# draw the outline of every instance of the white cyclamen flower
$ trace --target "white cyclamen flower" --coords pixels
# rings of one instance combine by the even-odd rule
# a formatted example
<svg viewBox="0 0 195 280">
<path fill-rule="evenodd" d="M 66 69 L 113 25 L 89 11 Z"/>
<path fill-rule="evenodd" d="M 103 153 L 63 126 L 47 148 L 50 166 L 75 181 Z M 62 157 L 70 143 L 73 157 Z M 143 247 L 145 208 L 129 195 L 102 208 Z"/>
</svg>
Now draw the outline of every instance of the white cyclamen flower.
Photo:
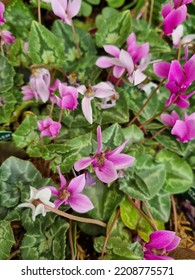
<svg viewBox="0 0 195 280">
<path fill-rule="evenodd" d="M 49 201 L 51 197 L 51 190 L 48 188 L 44 188 L 39 190 L 34 188 L 35 187 L 30 187 L 30 198 L 24 203 L 18 205 L 18 207 L 28 207 L 32 209 L 32 220 L 35 221 L 36 216 L 40 214 L 41 214 L 44 216 L 47 214 L 45 213 L 50 211 L 46 209 L 44 205 L 45 204 L 49 206 L 53 208 L 55 207 L 54 203 L 53 203 Z M 35 205 L 34 206 L 33 201 L 38 200 L 44 203 L 44 204 L 43 204 L 39 203 L 38 205 Z"/>
</svg>

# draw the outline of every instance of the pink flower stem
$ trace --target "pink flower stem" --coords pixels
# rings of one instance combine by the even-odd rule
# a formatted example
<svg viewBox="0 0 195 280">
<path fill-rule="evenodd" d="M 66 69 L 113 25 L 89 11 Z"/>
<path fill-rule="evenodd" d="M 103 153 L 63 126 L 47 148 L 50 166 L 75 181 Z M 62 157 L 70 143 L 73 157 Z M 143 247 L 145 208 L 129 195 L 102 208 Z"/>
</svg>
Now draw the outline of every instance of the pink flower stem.
<svg viewBox="0 0 195 280">
<path fill-rule="evenodd" d="M 61 109 L 60 111 L 59 118 L 58 122 L 61 123 L 63 115 L 63 111 L 65 110 Z"/>
<path fill-rule="evenodd" d="M 153 24 L 152 23 L 153 10 L 154 6 L 154 0 L 151 0 L 150 9 L 149 21 L 149 25 Z"/>
<path fill-rule="evenodd" d="M 51 105 L 49 116 L 50 117 L 52 118 L 53 108 L 54 110 L 54 104 L 56 103 L 52 102 Z"/>
<path fill-rule="evenodd" d="M 137 210 L 140 214 L 148 223 L 151 227 L 152 229 L 156 231 L 156 227 L 154 225 L 150 220 L 146 214 L 142 211 L 132 199 L 129 195 L 128 197 L 127 197 L 129 201 Z"/>
<path fill-rule="evenodd" d="M 167 79 L 163 79 L 159 84 L 154 90 L 143 105 L 142 106 L 139 111 L 138 111 L 134 117 L 128 124 L 129 125 L 133 124 L 133 123 L 139 116 L 146 106 L 156 93 L 157 91 L 162 85 L 165 81 Z"/>
<path fill-rule="evenodd" d="M 120 214 L 120 207 L 117 211 L 117 212 L 114 219 L 111 224 L 108 230 L 107 231 L 106 237 L 104 242 L 101 254 L 101 260 L 104 256 L 105 252 L 108 241 L 113 228 Z"/>
<path fill-rule="evenodd" d="M 76 44 L 77 52 L 78 59 L 82 58 L 81 57 L 81 53 L 80 49 L 77 35 L 75 29 L 73 22 L 72 20 L 71 22 L 71 26 L 74 38 L 75 44 Z"/>
<path fill-rule="evenodd" d="M 143 204 L 146 210 L 148 215 L 152 222 L 153 226 L 153 229 L 154 227 L 156 232 L 158 229 L 156 225 L 155 221 L 152 215 L 146 202 L 144 201 L 142 201 Z"/>
<path fill-rule="evenodd" d="M 182 44 L 180 42 L 177 54 L 177 60 L 180 61 L 181 55 L 181 50 Z"/>
<path fill-rule="evenodd" d="M 38 21 L 41 25 L 41 5 L 40 0 L 38 0 Z"/>
<path fill-rule="evenodd" d="M 178 221 L 177 217 L 177 213 L 175 200 L 173 195 L 171 195 L 171 200 L 173 212 L 174 222 L 174 230 L 177 234 L 178 229 L 177 226 L 177 219 Z"/>
</svg>

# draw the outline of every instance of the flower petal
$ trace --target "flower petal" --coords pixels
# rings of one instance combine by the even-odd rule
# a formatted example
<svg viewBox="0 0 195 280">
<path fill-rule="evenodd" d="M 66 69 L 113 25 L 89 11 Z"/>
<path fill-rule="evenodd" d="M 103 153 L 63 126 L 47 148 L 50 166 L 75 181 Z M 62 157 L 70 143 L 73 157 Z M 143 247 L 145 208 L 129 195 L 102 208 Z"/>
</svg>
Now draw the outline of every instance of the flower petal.
<svg viewBox="0 0 195 280">
<path fill-rule="evenodd" d="M 114 66 L 113 69 L 113 76 L 116 78 L 120 78 L 123 74 L 125 72 L 125 68 L 120 66 Z"/>
<path fill-rule="evenodd" d="M 171 64 L 167 62 L 158 62 L 154 64 L 153 69 L 154 73 L 159 77 L 164 78 L 168 78 L 168 76 Z"/>
<path fill-rule="evenodd" d="M 56 167 L 60 177 L 60 190 L 65 188 L 67 184 L 67 182 L 65 178 L 62 174 L 59 166 Z"/>
<path fill-rule="evenodd" d="M 159 231 L 152 232 L 150 235 L 150 239 L 149 243 L 145 244 L 145 247 L 151 249 L 166 249 L 167 246 L 174 240 L 175 236 L 175 232 L 166 230 L 157 230 Z"/>
<path fill-rule="evenodd" d="M 96 175 L 99 179 L 101 181 L 105 183 L 110 183 L 117 179 L 118 177 L 116 170 L 112 162 L 107 160 L 105 160 L 104 163 L 104 165 L 100 167 L 98 166 L 94 167 L 94 168 Z"/>
<path fill-rule="evenodd" d="M 79 171 L 88 167 L 88 166 L 95 160 L 89 157 L 84 157 L 86 158 L 83 158 L 77 161 L 74 165 L 74 169 L 77 171 Z"/>
<path fill-rule="evenodd" d="M 117 155 L 120 154 L 120 153 L 125 147 L 128 142 L 128 140 L 125 141 L 125 142 L 120 145 L 120 146 L 116 148 L 112 151 L 106 154 L 107 157 L 109 157 L 113 155 Z"/>
<path fill-rule="evenodd" d="M 145 80 L 147 76 L 143 73 L 142 73 L 140 69 L 138 68 L 137 70 L 133 72 L 133 77 L 134 83 L 133 83 L 135 86 L 139 84 Z"/>
<path fill-rule="evenodd" d="M 69 184 L 67 188 L 68 190 L 71 194 L 75 193 L 79 193 L 80 192 L 84 189 L 86 182 L 85 178 L 85 174 L 81 174 L 83 175 L 80 175 L 72 179 Z"/>
<path fill-rule="evenodd" d="M 101 56 L 103 57 L 98 58 L 96 62 L 96 65 L 101 68 L 108 68 L 112 66 L 113 66 L 113 62 L 112 58 L 110 58 L 106 56 Z"/>
<path fill-rule="evenodd" d="M 186 18 L 187 12 L 187 7 L 184 5 L 183 5 L 176 9 L 174 9 L 165 17 L 164 22 L 164 33 L 167 35 L 172 34 L 173 31 L 175 27 L 182 23 Z"/>
<path fill-rule="evenodd" d="M 119 59 L 127 70 L 129 75 L 131 75 L 134 69 L 134 63 L 132 58 L 130 54 L 126 51 L 122 49 L 120 53 Z"/>
<path fill-rule="evenodd" d="M 108 160 L 112 162 L 117 170 L 120 169 L 124 169 L 129 167 L 132 166 L 135 160 L 135 158 L 131 156 L 124 154 L 118 154 L 114 155 L 110 156 L 109 155 Z"/>
<path fill-rule="evenodd" d="M 69 0 L 68 2 L 67 9 L 67 13 L 69 17 L 70 18 L 72 19 L 74 17 L 78 14 L 81 7 L 81 2 L 83 1 L 79 0 Z"/>
<path fill-rule="evenodd" d="M 166 251 L 168 252 L 174 250 L 179 244 L 181 240 L 181 238 L 177 236 L 175 236 L 172 242 L 166 247 Z"/>
<path fill-rule="evenodd" d="M 80 213 L 85 213 L 93 209 L 94 207 L 92 203 L 88 197 L 86 195 L 78 193 L 76 193 L 72 195 L 71 196 L 68 200 L 68 204 L 69 203 L 71 208 L 77 212 Z"/>
<path fill-rule="evenodd" d="M 171 131 L 171 134 L 174 135 L 178 136 L 177 140 L 180 141 L 185 142 L 183 143 L 188 142 L 189 138 L 188 137 L 188 131 L 186 125 L 186 123 L 185 122 L 181 120 L 177 120 L 174 126 Z"/>
<path fill-rule="evenodd" d="M 92 111 L 91 102 L 91 100 L 94 98 L 84 97 L 83 98 L 81 103 L 82 111 L 87 121 L 91 124 L 93 123 Z"/>
<path fill-rule="evenodd" d="M 120 49 L 117 47 L 113 45 L 104 45 L 103 47 L 106 52 L 111 55 L 118 58 L 120 53 Z"/>
</svg>

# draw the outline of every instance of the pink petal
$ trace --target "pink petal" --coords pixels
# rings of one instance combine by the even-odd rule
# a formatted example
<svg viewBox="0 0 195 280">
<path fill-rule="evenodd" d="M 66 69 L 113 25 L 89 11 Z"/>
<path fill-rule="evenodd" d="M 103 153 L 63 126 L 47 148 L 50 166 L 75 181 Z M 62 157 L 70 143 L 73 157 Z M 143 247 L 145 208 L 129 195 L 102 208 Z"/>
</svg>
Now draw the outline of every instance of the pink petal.
<svg viewBox="0 0 195 280">
<path fill-rule="evenodd" d="M 172 8 L 172 6 L 171 2 L 169 3 L 167 3 L 167 4 L 163 6 L 161 11 L 162 15 L 164 18 L 168 16 L 167 15 L 171 12 Z"/>
<path fill-rule="evenodd" d="M 105 90 L 101 89 L 97 89 L 99 90 L 96 90 L 95 95 L 95 97 L 102 98 L 104 98 L 112 96 L 114 93 L 114 91 L 103 89 Z"/>
<path fill-rule="evenodd" d="M 72 110 L 76 109 L 76 108 L 78 104 L 77 100 L 75 99 L 73 95 L 69 94 L 65 95 L 67 96 L 64 96 L 61 102 L 61 106 L 59 106 L 63 109 Z"/>
<path fill-rule="evenodd" d="M 152 248 L 159 249 L 166 249 L 167 246 L 174 240 L 175 236 L 175 232 L 170 231 L 166 230 L 157 230 L 159 231 L 152 232 L 150 235 L 150 241 L 144 246 L 147 248 L 154 249 Z"/>
<path fill-rule="evenodd" d="M 180 25 L 173 31 L 172 36 L 173 45 L 176 47 L 178 47 L 178 46 L 183 35 L 183 29 L 184 31 L 183 25 Z"/>
<path fill-rule="evenodd" d="M 116 170 L 112 162 L 111 162 L 107 160 L 105 160 L 104 163 L 104 165 L 100 167 L 94 167 L 94 168 L 96 175 L 100 181 L 104 182 L 105 183 L 110 183 L 117 179 L 118 177 Z"/>
<path fill-rule="evenodd" d="M 171 64 L 167 62 L 158 62 L 154 64 L 153 69 L 154 73 L 158 76 L 162 78 L 167 78 L 168 76 Z"/>
<path fill-rule="evenodd" d="M 60 167 L 58 166 L 56 167 L 60 177 L 60 190 L 64 189 L 66 186 L 67 182 L 65 178 L 62 174 L 60 170 Z"/>
<path fill-rule="evenodd" d="M 72 179 L 69 184 L 67 188 L 68 190 L 71 194 L 75 193 L 79 193 L 80 192 L 84 189 L 86 181 L 85 180 L 85 174 L 81 174 L 83 175 L 80 175 Z"/>
<path fill-rule="evenodd" d="M 172 115 L 167 114 L 163 114 L 161 115 L 161 119 L 163 123 L 172 127 L 173 125 L 174 127 L 175 122 L 180 119 L 179 114 L 178 116 L 177 112 L 174 111 L 170 114 Z"/>
<path fill-rule="evenodd" d="M 172 81 L 178 85 L 181 85 L 182 81 L 183 83 L 184 75 L 183 70 L 179 62 L 180 61 L 174 60 L 171 63 L 170 69 L 169 71 L 168 80 L 170 83 L 170 85 Z M 168 82 L 166 86 L 169 90 L 169 85 L 168 85 L 169 83 Z"/>
<path fill-rule="evenodd" d="M 150 251 L 146 251 L 145 253 L 144 251 L 144 259 L 147 260 L 173 260 L 173 258 L 169 257 L 170 256 L 162 255 L 160 256 L 156 255 Z"/>
<path fill-rule="evenodd" d="M 133 72 L 133 78 L 134 82 L 133 83 L 135 86 L 139 84 L 144 81 L 147 77 L 144 73 L 143 74 L 139 68 L 137 70 Z"/>
<path fill-rule="evenodd" d="M 186 125 L 188 130 L 188 139 L 191 140 L 195 138 L 195 119 L 190 119 L 190 118 L 186 121 Z M 195 113 L 193 114 L 191 115 L 194 115 Z"/>
<path fill-rule="evenodd" d="M 134 67 L 134 63 L 130 54 L 124 50 L 122 49 L 120 53 L 119 59 L 125 67 L 127 70 L 129 75 L 131 75 L 132 71 L 133 73 Z"/>
<path fill-rule="evenodd" d="M 77 91 L 83 95 L 85 95 L 83 94 L 87 91 L 86 86 L 82 85 L 78 87 L 77 86 Z"/>
<path fill-rule="evenodd" d="M 99 125 L 97 128 L 97 139 L 98 145 L 97 154 L 101 153 L 102 151 L 102 135 L 101 128 Z"/>
<path fill-rule="evenodd" d="M 37 92 L 40 98 L 44 103 L 48 101 L 50 93 L 48 88 L 45 82 L 42 77 L 36 79 L 36 84 Z"/>
<path fill-rule="evenodd" d="M 54 202 L 55 208 L 59 208 L 62 204 L 67 204 L 67 199 L 62 199 L 62 200 L 60 199 L 56 199 Z"/>
<path fill-rule="evenodd" d="M 187 78 L 186 76 L 186 80 L 189 85 L 195 80 L 195 59 L 190 59 L 190 60 L 186 62 L 184 66 L 184 70 L 186 74 Z"/>
<path fill-rule="evenodd" d="M 174 103 L 179 107 L 183 109 L 188 108 L 190 106 L 190 102 L 186 100 L 184 100 L 186 99 L 181 97 L 183 96 L 179 96 L 178 98 Z"/>
<path fill-rule="evenodd" d="M 117 170 L 121 169 L 125 169 L 133 165 L 133 164 L 135 160 L 135 158 L 131 156 L 124 154 L 117 154 L 115 155 L 114 155 L 107 157 L 109 161 L 111 161 L 114 165 Z"/>
<path fill-rule="evenodd" d="M 109 54 L 113 56 L 118 58 L 120 53 L 120 49 L 117 47 L 113 45 L 105 45 L 103 46 L 105 51 Z"/>
<path fill-rule="evenodd" d="M 106 56 L 101 56 L 103 57 L 98 58 L 96 62 L 96 65 L 101 68 L 108 68 L 112 66 L 113 66 L 113 62 L 112 58 L 110 58 Z"/>
<path fill-rule="evenodd" d="M 52 0 L 51 3 L 52 9 L 55 15 L 56 15 L 62 19 L 64 22 L 66 18 L 65 12 L 67 3 L 67 0 L 64 1 L 60 0 L 62 1 L 58 0 Z"/>
<path fill-rule="evenodd" d="M 188 131 L 186 125 L 187 124 L 183 121 L 179 120 L 177 120 L 174 126 L 171 131 L 171 134 L 174 135 L 178 136 L 177 140 L 180 141 L 184 142 L 188 142 L 189 138 L 188 140 Z"/>
<path fill-rule="evenodd" d="M 113 76 L 116 78 L 120 78 L 123 74 L 125 72 L 125 68 L 120 66 L 114 66 L 113 69 Z"/>
<path fill-rule="evenodd" d="M 71 19 L 77 15 L 78 14 L 81 7 L 81 2 L 83 1 L 79 0 L 69 0 L 68 2 L 67 9 L 67 13 L 70 19 Z"/>
<path fill-rule="evenodd" d="M 43 129 L 45 130 L 41 131 L 40 137 L 42 138 L 46 136 L 51 137 L 52 136 L 50 130 L 48 129 Z"/>
<path fill-rule="evenodd" d="M 176 9 L 174 9 L 168 14 L 164 20 L 164 33 L 167 35 L 172 34 L 173 31 L 175 27 L 182 23 L 186 18 L 187 12 L 187 7 L 184 5 Z"/>
<path fill-rule="evenodd" d="M 74 165 L 74 169 L 77 171 L 79 171 L 86 168 L 87 167 L 94 161 L 94 159 L 87 157 L 85 158 L 83 158 L 77 161 Z"/>
<path fill-rule="evenodd" d="M 77 212 L 80 213 L 85 213 L 93 209 L 94 207 L 92 203 L 88 197 L 86 195 L 78 193 L 74 193 L 76 194 L 71 195 L 69 199 L 68 198 L 68 203 L 69 203 L 71 208 Z"/>
<path fill-rule="evenodd" d="M 111 156 L 120 154 L 120 153 L 125 147 L 128 142 L 128 140 L 125 141 L 125 142 L 120 145 L 120 146 L 116 148 L 112 151 L 108 153 L 106 153 L 106 157 L 110 157 Z"/>
<path fill-rule="evenodd" d="M 128 37 L 127 40 L 127 44 L 128 46 L 134 43 L 136 43 L 136 37 L 135 33 L 132 32 Z"/>
<path fill-rule="evenodd" d="M 93 123 L 92 113 L 91 100 L 94 98 L 84 97 L 82 100 L 81 104 L 82 108 L 82 111 L 87 121 L 91 124 Z"/>
<path fill-rule="evenodd" d="M 177 236 L 175 236 L 172 242 L 166 247 L 166 251 L 168 252 L 174 250 L 179 244 L 181 240 L 181 238 Z"/>
</svg>

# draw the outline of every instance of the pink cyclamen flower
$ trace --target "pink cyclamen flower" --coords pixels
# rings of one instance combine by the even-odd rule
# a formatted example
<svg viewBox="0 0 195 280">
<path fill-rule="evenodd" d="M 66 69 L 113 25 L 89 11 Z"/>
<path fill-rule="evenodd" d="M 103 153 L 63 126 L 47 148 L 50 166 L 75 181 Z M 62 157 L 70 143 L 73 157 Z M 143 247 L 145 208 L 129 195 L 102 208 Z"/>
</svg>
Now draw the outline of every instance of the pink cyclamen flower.
<svg viewBox="0 0 195 280">
<path fill-rule="evenodd" d="M 52 9 L 55 15 L 61 18 L 61 20 L 69 25 L 72 25 L 72 18 L 76 16 L 80 10 L 82 1 L 80 0 L 43 0 L 44 2 L 51 3 Z"/>
<path fill-rule="evenodd" d="M 110 183 L 117 179 L 119 177 L 117 173 L 117 170 L 125 169 L 133 165 L 135 158 L 131 156 L 125 154 L 121 154 L 121 152 L 125 147 L 128 141 L 126 141 L 121 145 L 117 148 L 112 151 L 108 148 L 103 153 L 102 148 L 102 137 L 101 128 L 99 125 L 97 128 L 97 135 L 98 147 L 97 151 L 93 156 L 92 158 L 90 157 L 83 158 L 77 161 L 74 165 L 75 170 L 78 171 L 82 170 L 86 168 L 90 165 L 92 164 L 93 167 L 97 177 L 103 182 L 106 183 Z"/>
<path fill-rule="evenodd" d="M 78 87 L 77 89 L 79 93 L 80 93 L 84 96 L 82 100 L 81 107 L 82 105 L 82 111 L 87 121 L 91 124 L 93 123 L 92 110 L 91 101 L 95 98 L 93 97 L 101 98 L 105 98 L 113 96 L 115 94 L 116 94 L 114 87 L 110 82 L 101 82 L 93 86 L 89 86 L 87 89 L 84 85 Z"/>
<path fill-rule="evenodd" d="M 134 64 L 138 64 L 141 60 L 142 59 L 147 57 L 149 53 L 149 43 L 145 43 L 141 45 L 138 45 L 136 41 L 136 37 L 135 33 L 132 33 L 128 36 L 127 41 L 127 51 L 131 56 L 134 63 Z"/>
<path fill-rule="evenodd" d="M 6 20 L 5 21 L 4 14 L 5 8 L 4 4 L 0 1 L 0 25 L 4 24 Z"/>
<path fill-rule="evenodd" d="M 57 167 L 58 172 L 60 177 L 60 188 L 58 189 L 54 187 L 50 186 L 46 187 L 50 189 L 53 196 L 57 197 L 58 198 L 54 201 L 55 207 L 57 209 L 60 205 L 65 204 L 65 205 L 69 204 L 72 209 L 79 213 L 84 213 L 89 211 L 94 208 L 93 204 L 87 196 L 80 193 L 82 192 L 84 188 L 86 183 L 84 174 L 78 176 L 72 179 L 68 184 L 65 178 L 62 174 L 59 167 Z"/>
<path fill-rule="evenodd" d="M 62 109 L 70 110 L 74 110 L 77 108 L 78 104 L 78 93 L 77 89 L 71 86 L 68 86 L 64 83 L 62 83 L 59 81 L 55 83 L 58 85 L 58 89 L 60 94 L 60 97 L 56 96 L 56 104 Z M 55 86 L 54 87 L 55 89 Z"/>
<path fill-rule="evenodd" d="M 164 19 L 163 22 L 164 26 L 164 30 L 163 30 L 166 35 L 168 35 L 172 34 L 173 30 L 180 24 L 185 21 L 187 13 L 187 9 L 186 4 L 188 4 L 192 2 L 192 0 L 184 0 L 182 1 L 178 0 L 174 0 L 174 2 L 172 6 L 172 1 L 163 6 L 161 12 Z"/>
<path fill-rule="evenodd" d="M 127 70 L 129 81 L 135 85 L 137 85 L 143 81 L 144 81 L 146 77 L 147 76 L 141 72 L 145 69 L 145 65 L 140 65 L 136 67 L 138 69 L 135 69 L 135 66 L 132 58 L 130 54 L 126 51 L 122 49 L 121 50 L 115 46 L 113 45 L 104 45 L 104 50 L 109 54 L 113 56 L 114 57 L 103 56 L 99 58 L 96 62 L 96 65 L 101 68 L 106 68 L 113 67 L 113 76 L 116 78 L 120 78 Z"/>
<path fill-rule="evenodd" d="M 181 239 L 180 237 L 176 236 L 176 233 L 172 231 L 164 230 L 158 230 L 150 234 L 150 238 L 149 242 L 144 245 L 144 259 L 147 260 L 170 260 L 174 258 L 170 258 L 172 257 L 167 256 L 167 253 L 173 250 L 178 246 Z"/>
<path fill-rule="evenodd" d="M 47 69 L 41 68 L 42 69 L 37 69 L 33 71 L 33 73 L 30 77 L 30 85 L 28 86 L 24 86 L 21 88 L 24 95 L 23 100 L 29 100 L 35 98 L 35 99 L 37 102 L 40 98 L 45 104 L 47 102 L 50 96 L 50 92 L 49 89 L 51 77 L 50 78 L 50 73 Z"/>
<path fill-rule="evenodd" d="M 171 63 L 165 62 L 158 62 L 154 64 L 154 69 L 153 69 L 156 75 L 162 78 L 166 78 L 168 79 L 168 83 L 166 85 L 167 89 L 171 92 L 170 98 L 166 101 L 166 106 L 170 106 L 174 102 L 178 107 L 182 108 L 186 108 L 190 105 L 189 101 L 187 101 L 195 92 L 193 91 L 194 92 L 188 94 L 184 94 L 185 92 L 189 87 L 195 79 L 195 55 L 193 55 L 190 60 L 189 60 L 185 63 L 183 67 L 180 65 L 179 61 L 175 60 L 174 59 Z"/>
<path fill-rule="evenodd" d="M 178 114 L 174 111 L 170 114 L 172 115 L 167 114 L 163 114 L 161 115 L 161 119 L 163 123 L 172 127 L 171 134 L 177 136 L 177 140 L 182 142 L 185 143 L 195 138 L 195 113 L 193 113 L 190 115 L 188 116 L 185 112 L 184 115 L 184 120 L 181 120 Z"/>
<path fill-rule="evenodd" d="M 52 119 L 48 117 L 47 119 L 46 117 L 46 119 L 42 121 L 42 120 L 37 121 L 38 127 L 38 128 L 41 133 L 40 137 L 42 138 L 46 136 L 52 137 L 56 137 L 58 135 L 61 128 L 61 123 L 53 121 Z"/>
<path fill-rule="evenodd" d="M 2 45 L 4 45 L 6 43 L 10 43 L 10 44 L 14 42 L 15 38 L 10 31 L 6 30 L 2 30 L 0 34 L 1 40 L 0 40 Z"/>
</svg>

